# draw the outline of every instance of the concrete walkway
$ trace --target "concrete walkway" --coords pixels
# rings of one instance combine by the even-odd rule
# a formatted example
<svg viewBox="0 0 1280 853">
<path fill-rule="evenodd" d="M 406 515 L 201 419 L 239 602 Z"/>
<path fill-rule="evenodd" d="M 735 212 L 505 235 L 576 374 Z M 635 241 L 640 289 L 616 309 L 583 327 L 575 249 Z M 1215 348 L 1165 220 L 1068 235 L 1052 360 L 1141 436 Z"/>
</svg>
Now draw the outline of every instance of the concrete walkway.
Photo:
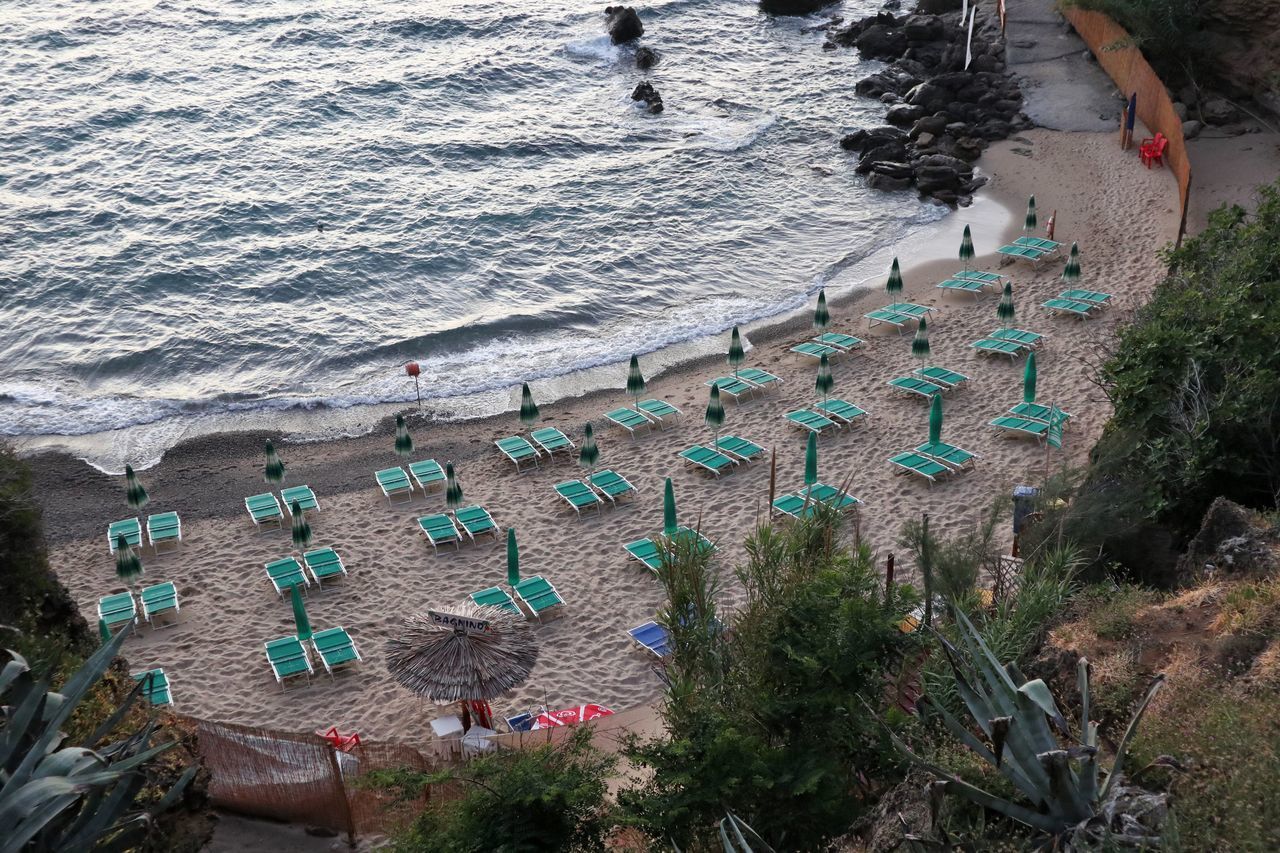
<svg viewBox="0 0 1280 853">
<path fill-rule="evenodd" d="M 1057 10 L 1054 0 L 1007 0 L 1006 54 L 1008 69 L 1017 76 L 1024 96 L 1024 112 L 1037 125 L 1053 130 L 1087 132 L 1118 131 L 1124 103 L 1109 77 L 1090 56 L 1087 46 L 1069 27 Z"/>
</svg>

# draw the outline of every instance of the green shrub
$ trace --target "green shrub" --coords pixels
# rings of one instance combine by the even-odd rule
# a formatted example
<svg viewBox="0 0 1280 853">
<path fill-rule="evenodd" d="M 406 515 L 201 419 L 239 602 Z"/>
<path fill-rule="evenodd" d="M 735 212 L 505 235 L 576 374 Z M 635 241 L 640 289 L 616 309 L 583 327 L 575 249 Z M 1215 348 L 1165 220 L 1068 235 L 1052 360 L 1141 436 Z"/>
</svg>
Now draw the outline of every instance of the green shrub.
<svg viewBox="0 0 1280 853">
<path fill-rule="evenodd" d="M 1133 584 L 1120 584 L 1110 581 L 1091 585 L 1082 591 L 1073 604 L 1072 610 L 1099 639 L 1117 641 L 1133 637 L 1138 631 L 1137 617 L 1140 611 L 1158 601 L 1160 594 Z"/>
<path fill-rule="evenodd" d="M 1071 5 L 1106 13 L 1126 29 L 1137 46 L 1166 83 L 1175 86 L 1199 80 L 1206 70 L 1212 68 L 1212 55 L 1207 53 L 1202 32 L 1205 19 L 1204 4 L 1198 0 L 1065 0 Z"/>
</svg>

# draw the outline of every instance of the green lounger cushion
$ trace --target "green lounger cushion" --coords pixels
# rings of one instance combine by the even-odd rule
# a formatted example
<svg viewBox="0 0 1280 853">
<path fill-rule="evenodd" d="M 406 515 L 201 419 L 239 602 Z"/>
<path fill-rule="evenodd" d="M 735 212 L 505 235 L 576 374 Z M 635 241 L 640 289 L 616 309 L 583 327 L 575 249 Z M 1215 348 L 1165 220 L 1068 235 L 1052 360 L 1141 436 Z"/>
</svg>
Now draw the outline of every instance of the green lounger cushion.
<svg viewBox="0 0 1280 853">
<path fill-rule="evenodd" d="M 980 293 L 988 283 L 979 281 L 956 279 L 947 279 L 937 285 L 938 288 L 963 291 L 973 293 Z"/>
<path fill-rule="evenodd" d="M 518 599 L 526 604 L 532 613 L 536 616 L 547 610 L 564 604 L 563 600 L 550 582 L 543 577 L 539 575 L 523 579 L 513 587 L 513 591 Z"/>
<path fill-rule="evenodd" d="M 347 574 L 346 569 L 340 557 L 333 548 L 324 548 L 314 550 L 304 553 L 303 558 L 306 566 L 318 584 L 325 579 Z"/>
<path fill-rule="evenodd" d="M 990 272 L 973 270 L 964 270 L 953 274 L 951 278 L 956 279 L 996 283 L 1001 281 L 1007 277 L 1005 275 Z"/>
<path fill-rule="evenodd" d="M 409 472 L 424 493 L 437 484 L 443 487 L 445 480 L 445 472 L 439 463 L 432 459 L 413 462 L 408 465 Z"/>
<path fill-rule="evenodd" d="M 267 521 L 274 520 L 280 521 L 283 517 L 283 512 L 274 494 L 266 493 L 245 498 L 245 505 L 253 520 L 257 524 Z"/>
<path fill-rule="evenodd" d="M 531 436 L 537 444 L 550 454 L 562 450 L 572 450 L 576 445 L 561 431 L 553 426 L 532 431 Z"/>
<path fill-rule="evenodd" d="M 486 533 L 497 535 L 497 526 L 490 514 L 481 506 L 475 505 L 457 510 L 455 516 L 459 522 L 470 536 L 474 539 L 476 535 Z"/>
<path fill-rule="evenodd" d="M 705 383 L 708 387 L 713 384 L 717 385 L 721 393 L 727 394 L 736 400 L 744 395 L 753 395 L 759 388 L 757 386 L 730 376 L 709 380 Z"/>
<path fill-rule="evenodd" d="M 169 681 L 163 669 L 158 668 L 130 675 L 135 681 L 142 682 L 142 695 L 151 704 L 155 706 L 166 706 L 172 703 Z"/>
<path fill-rule="evenodd" d="M 910 316 L 917 319 L 935 310 L 934 308 L 917 304 L 909 303 L 899 303 L 895 306 L 890 306 L 890 310 Z"/>
<path fill-rule="evenodd" d="M 624 549 L 633 557 L 641 562 L 652 571 L 657 572 L 661 567 L 661 554 L 658 544 L 651 537 L 624 544 Z"/>
<path fill-rule="evenodd" d="M 639 427 L 652 428 L 653 422 L 635 409 L 627 408 L 620 408 L 605 414 L 605 418 L 615 424 L 624 428 L 633 433 Z"/>
<path fill-rule="evenodd" d="M 108 628 L 113 628 L 118 625 L 132 621 L 136 618 L 137 608 L 135 600 L 131 593 L 125 592 L 100 597 L 98 604 L 98 617 L 107 624 Z"/>
<path fill-rule="evenodd" d="M 771 385 L 782 383 L 783 379 L 765 370 L 755 367 L 740 369 L 737 373 L 737 378 L 753 384 L 762 388 L 765 388 Z"/>
<path fill-rule="evenodd" d="M 814 432 L 822 432 L 828 429 L 839 429 L 838 423 L 822 414 L 808 410 L 799 410 L 786 413 L 785 418 L 792 423 Z"/>
<path fill-rule="evenodd" d="M 719 438 L 715 444 L 715 449 L 722 453 L 748 461 L 764 455 L 764 448 L 750 441 L 735 435 L 726 435 Z"/>
<path fill-rule="evenodd" d="M 1057 251 L 1061 248 L 1061 243 L 1047 239 L 1025 236 L 1015 238 L 1014 245 L 1028 247 L 1046 253 L 1052 253 Z"/>
<path fill-rule="evenodd" d="M 932 443 L 927 442 L 915 448 L 916 452 L 955 467 L 964 467 L 970 465 L 979 455 L 944 442 Z"/>
<path fill-rule="evenodd" d="M 508 593 L 497 586 L 471 593 L 469 597 L 476 605 L 496 607 L 506 612 L 517 614 L 521 614 L 520 609 Z"/>
<path fill-rule="evenodd" d="M 989 424 L 1002 430 L 1039 437 L 1044 435 L 1048 429 L 1047 422 L 1012 416 L 1003 416 L 993 420 Z"/>
<path fill-rule="evenodd" d="M 598 508 L 603 500 L 585 484 L 577 480 L 572 480 L 555 484 L 554 489 L 559 496 L 569 503 L 571 507 L 580 512 L 582 508 L 594 506 Z"/>
<path fill-rule="evenodd" d="M 790 348 L 790 351 L 815 358 L 820 358 L 825 355 L 829 358 L 843 353 L 844 351 L 834 347 L 812 342 L 805 342 Z"/>
<path fill-rule="evenodd" d="M 864 343 L 862 340 L 854 336 L 846 334 L 834 332 L 826 332 L 812 339 L 815 343 L 848 351 L 855 349 Z"/>
<path fill-rule="evenodd" d="M 983 353 L 994 353 L 1012 356 L 1020 355 L 1027 348 L 1022 344 L 1007 340 L 982 339 L 972 343 L 971 347 Z"/>
<path fill-rule="evenodd" d="M 311 638 L 311 642 L 325 667 L 332 674 L 332 669 L 345 664 L 362 660 L 357 648 L 349 634 L 343 627 L 337 627 L 315 632 Z"/>
<path fill-rule="evenodd" d="M 302 567 L 295 558 L 290 556 L 276 560 L 265 565 L 266 571 L 278 594 L 282 596 L 294 585 L 309 586 Z"/>
<path fill-rule="evenodd" d="M 890 463 L 895 466 L 924 477 L 933 482 L 938 477 L 948 474 L 951 470 L 941 463 L 915 452 L 909 451 L 897 454 L 889 459 Z"/>
<path fill-rule="evenodd" d="M 406 493 L 412 495 L 412 485 L 408 476 L 404 469 L 399 467 L 384 469 L 375 472 L 375 478 L 383 494 L 389 498 L 394 494 Z"/>
<path fill-rule="evenodd" d="M 303 512 L 319 509 L 318 501 L 312 489 L 308 486 L 304 485 L 282 489 L 280 495 L 287 512 L 292 516 L 292 504 L 296 501 Z"/>
<path fill-rule="evenodd" d="M 794 494 L 786 494 L 774 500 L 773 506 L 776 511 L 798 518 L 812 515 L 816 510 L 816 503 Z"/>
<path fill-rule="evenodd" d="M 873 325 L 877 323 L 886 323 L 897 326 L 902 326 L 917 319 L 915 316 L 905 313 L 883 308 L 862 315 L 869 321 L 869 325 Z"/>
<path fill-rule="evenodd" d="M 733 467 L 737 464 L 734 460 L 719 452 L 700 445 L 695 445 L 679 453 L 680 457 L 693 464 L 718 474 Z"/>
<path fill-rule="evenodd" d="M 802 498 L 810 497 L 814 500 L 835 506 L 835 508 L 842 511 L 853 507 L 861 503 L 861 500 L 833 486 L 819 482 L 800 490 L 798 496 Z"/>
<path fill-rule="evenodd" d="M 180 609 L 175 585 L 171 581 L 146 587 L 142 589 L 139 597 L 142 604 L 144 618 L 150 621 L 153 616 L 170 611 L 177 613 Z"/>
<path fill-rule="evenodd" d="M 664 419 L 670 416 L 678 416 L 682 413 L 678 408 L 662 400 L 654 399 L 649 399 L 638 402 L 639 408 L 646 413 L 660 419 Z M 721 390 L 725 390 L 722 385 Z"/>
<path fill-rule="evenodd" d="M 1059 298 L 1090 303 L 1098 305 L 1103 305 L 1107 303 L 1113 298 L 1111 294 L 1082 289 L 1068 289 L 1059 294 Z"/>
<path fill-rule="evenodd" d="M 850 424 L 861 418 L 866 417 L 868 413 L 859 407 L 844 400 L 838 399 L 829 399 L 815 404 L 814 408 L 824 415 L 838 419 Z"/>
<path fill-rule="evenodd" d="M 1044 336 L 1041 334 L 1023 330 L 1010 328 L 1008 329 L 996 329 L 987 337 L 992 340 L 1010 342 L 1029 347 L 1037 347 L 1042 340 Z"/>
<path fill-rule="evenodd" d="M 1014 416 L 1036 420 L 1048 421 L 1052 411 L 1052 407 L 1041 404 L 1024 402 L 1011 407 L 1009 411 Z M 1071 413 L 1061 412 L 1065 420 L 1072 417 Z"/>
<path fill-rule="evenodd" d="M 537 460 L 541 453 L 528 441 L 520 436 L 510 436 L 494 442 L 504 454 L 519 467 L 520 462 L 529 459 Z"/>
<path fill-rule="evenodd" d="M 426 535 L 433 546 L 451 542 L 457 545 L 460 535 L 451 517 L 444 514 L 435 514 L 417 518 L 416 522 L 422 533 Z"/>
<path fill-rule="evenodd" d="M 1017 258 L 1039 261 L 1046 253 L 1041 250 L 1025 246 L 1013 245 L 1006 245 L 998 248 L 997 252 L 1001 254 Z"/>
<path fill-rule="evenodd" d="M 936 365 L 915 370 L 914 374 L 928 381 L 953 387 L 969 381 L 969 377 L 958 372 Z"/>
<path fill-rule="evenodd" d="M 612 500 L 637 490 L 628 480 L 610 469 L 594 472 L 589 478 L 590 484 Z"/>
<path fill-rule="evenodd" d="M 163 542 L 178 542 L 182 539 L 180 518 L 177 512 L 167 512 L 148 516 L 146 525 L 148 539 L 153 547 Z"/>
<path fill-rule="evenodd" d="M 899 377 L 889 381 L 888 385 L 896 389 L 926 397 L 931 397 L 946 390 L 944 386 L 916 377 Z"/>
<path fill-rule="evenodd" d="M 1041 305 L 1054 311 L 1071 313 L 1083 317 L 1091 316 L 1091 311 L 1098 306 L 1092 303 L 1083 302 L 1078 300 L 1065 299 L 1060 297 L 1048 300 Z"/>
<path fill-rule="evenodd" d="M 672 539 L 674 543 L 688 542 L 696 540 L 698 550 L 702 552 L 708 552 L 714 550 L 714 544 L 705 536 L 691 528 L 684 526 L 677 527 L 676 532 Z"/>
<path fill-rule="evenodd" d="M 312 670 L 309 658 L 305 648 L 295 635 L 266 642 L 264 646 L 269 663 L 278 682 L 282 682 L 286 678 L 299 675 L 310 675 Z"/>
<path fill-rule="evenodd" d="M 121 520 L 109 524 L 108 531 L 109 548 L 111 553 L 115 553 L 118 537 L 123 535 L 130 546 L 139 546 L 142 542 L 142 529 L 140 519 L 136 518 Z"/>
</svg>

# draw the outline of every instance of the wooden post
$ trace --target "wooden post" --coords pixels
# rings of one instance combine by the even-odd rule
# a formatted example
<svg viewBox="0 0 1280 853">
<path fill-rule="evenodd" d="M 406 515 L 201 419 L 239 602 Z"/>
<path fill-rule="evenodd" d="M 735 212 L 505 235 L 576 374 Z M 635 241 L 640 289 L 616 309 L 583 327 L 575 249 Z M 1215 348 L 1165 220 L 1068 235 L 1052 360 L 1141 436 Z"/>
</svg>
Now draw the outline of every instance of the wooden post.
<svg viewBox="0 0 1280 853">
<path fill-rule="evenodd" d="M 773 509 L 775 497 L 776 481 L 776 446 L 772 449 L 771 456 L 770 476 L 769 485 L 769 493 L 768 495 L 769 503 L 768 507 L 769 517 L 772 518 Z"/>
<path fill-rule="evenodd" d="M 923 581 L 925 598 L 924 607 L 924 623 L 926 627 L 931 627 L 933 596 L 932 569 L 929 552 L 929 517 L 927 513 L 922 513 L 921 563 L 921 570 Z"/>
<path fill-rule="evenodd" d="M 887 555 L 886 568 L 885 604 L 886 608 L 891 607 L 894 584 L 895 564 L 895 557 L 893 553 Z"/>
</svg>

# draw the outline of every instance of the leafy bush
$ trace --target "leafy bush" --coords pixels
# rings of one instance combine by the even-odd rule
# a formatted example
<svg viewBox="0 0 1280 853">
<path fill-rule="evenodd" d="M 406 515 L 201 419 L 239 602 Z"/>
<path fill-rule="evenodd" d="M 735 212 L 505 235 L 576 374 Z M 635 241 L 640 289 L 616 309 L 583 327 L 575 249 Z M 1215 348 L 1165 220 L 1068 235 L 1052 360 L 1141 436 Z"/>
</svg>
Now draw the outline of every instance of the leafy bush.
<svg viewBox="0 0 1280 853">
<path fill-rule="evenodd" d="M 1205 19 L 1204 4 L 1198 0 L 1067 0 L 1072 5 L 1105 13 L 1126 29 L 1137 46 L 1166 83 L 1172 85 L 1197 81 L 1210 66 L 1211 54 L 1207 53 L 1202 34 Z"/>
</svg>

